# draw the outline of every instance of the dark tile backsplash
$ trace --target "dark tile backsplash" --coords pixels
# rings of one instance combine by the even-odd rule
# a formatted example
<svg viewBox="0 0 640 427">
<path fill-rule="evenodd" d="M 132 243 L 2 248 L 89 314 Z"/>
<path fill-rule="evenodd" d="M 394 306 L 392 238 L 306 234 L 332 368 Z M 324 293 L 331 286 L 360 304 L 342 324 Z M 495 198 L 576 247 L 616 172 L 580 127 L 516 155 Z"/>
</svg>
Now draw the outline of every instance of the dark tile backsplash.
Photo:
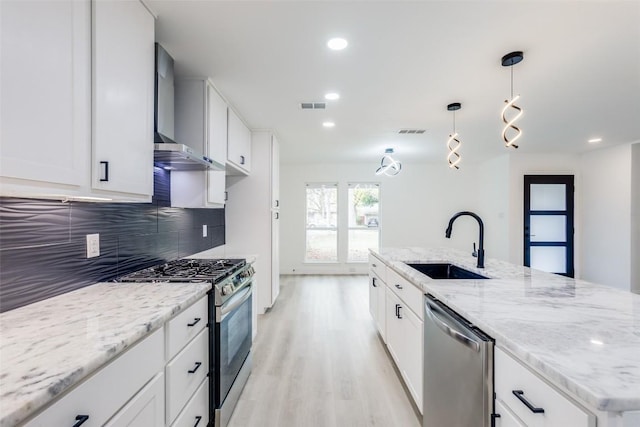
<svg viewBox="0 0 640 427">
<path fill-rule="evenodd" d="M 168 174 L 156 168 L 155 196 L 152 203 L 143 204 L 125 203 L 92 203 L 10 198 L 0 198 L 0 313 L 101 281 L 107 281 L 130 272 L 152 265 L 190 255 L 225 243 L 225 222 L 224 209 L 185 209 L 169 207 Z M 100 233 L 100 257 L 86 259 L 86 234 Z M 202 237 L 203 224 L 207 225 L 207 237 Z"/>
</svg>

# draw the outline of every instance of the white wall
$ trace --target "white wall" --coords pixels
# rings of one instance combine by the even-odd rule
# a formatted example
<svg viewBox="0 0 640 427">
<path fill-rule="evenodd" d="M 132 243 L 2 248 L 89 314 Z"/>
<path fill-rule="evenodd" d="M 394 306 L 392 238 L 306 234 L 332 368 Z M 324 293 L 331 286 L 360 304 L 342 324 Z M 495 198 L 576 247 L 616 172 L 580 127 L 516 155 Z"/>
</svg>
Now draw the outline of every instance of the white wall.
<svg viewBox="0 0 640 427">
<path fill-rule="evenodd" d="M 582 279 L 623 289 L 630 290 L 631 258 L 631 145 L 623 145 L 610 148 L 600 149 L 583 154 L 580 159 L 582 174 L 582 244 L 580 248 L 582 263 Z"/>
<path fill-rule="evenodd" d="M 631 252 L 630 257 L 631 269 L 631 291 L 640 294 L 640 143 L 632 144 L 632 168 L 631 191 Z"/>
<path fill-rule="evenodd" d="M 394 177 L 378 176 L 374 175 L 375 165 L 365 164 L 281 165 L 281 197 L 282 201 L 280 237 L 281 245 L 281 274 L 338 273 L 366 273 L 366 264 L 335 264 L 321 265 L 304 263 L 305 243 L 305 182 L 338 182 L 344 189 L 349 182 L 380 182 L 380 227 L 382 247 L 405 246 L 445 246 L 463 248 L 471 253 L 473 241 L 477 241 L 478 227 L 472 218 L 460 219 L 456 222 L 451 240 L 445 239 L 444 234 L 449 218 L 456 212 L 462 210 L 478 210 L 476 172 L 472 167 L 453 172 L 444 165 L 403 163 L 402 173 Z"/>
</svg>

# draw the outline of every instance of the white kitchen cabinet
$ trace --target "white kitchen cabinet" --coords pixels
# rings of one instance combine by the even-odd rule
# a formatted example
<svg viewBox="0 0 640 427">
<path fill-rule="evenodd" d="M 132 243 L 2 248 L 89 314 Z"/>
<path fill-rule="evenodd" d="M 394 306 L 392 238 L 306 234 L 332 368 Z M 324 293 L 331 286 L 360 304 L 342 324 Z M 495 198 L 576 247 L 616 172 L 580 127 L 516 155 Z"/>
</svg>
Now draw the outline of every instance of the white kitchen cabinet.
<svg viewBox="0 0 640 427">
<path fill-rule="evenodd" d="M 175 82 L 175 138 L 177 142 L 183 143 L 224 166 L 227 159 L 227 143 L 228 127 L 227 104 L 209 80 L 199 79 L 180 79 Z M 205 170 L 207 171 L 172 171 L 171 176 L 171 198 L 172 206 L 201 208 L 206 207 L 222 207 L 225 202 L 225 171 Z"/>
<path fill-rule="evenodd" d="M 261 131 L 252 133 L 252 141 L 254 156 L 251 175 L 245 177 L 227 176 L 227 185 L 228 199 L 226 205 L 226 242 L 225 253 L 246 254 L 256 255 L 255 268 L 256 272 L 254 277 L 256 286 L 257 312 L 262 314 L 275 303 L 279 293 L 279 223 L 280 219 L 279 200 L 275 198 L 278 193 L 279 180 L 277 170 L 279 163 L 278 152 L 278 140 L 271 131 Z"/>
<path fill-rule="evenodd" d="M 496 401 L 509 410 L 520 420 L 524 426 L 533 427 L 562 427 L 566 426 L 579 427 L 594 427 L 596 423 L 595 415 L 590 413 L 566 397 L 500 348 L 496 347 L 494 353 L 495 387 Z"/>
<path fill-rule="evenodd" d="M 410 393 L 418 409 L 422 412 L 423 386 L 423 320 L 412 309 L 406 297 L 413 296 L 413 293 L 398 294 L 398 290 L 395 286 L 399 282 L 392 276 L 396 273 L 390 270 L 387 275 L 388 282 L 386 288 L 385 300 L 386 312 L 386 341 L 388 349 L 393 358 Z M 408 285 L 417 290 L 413 284 Z M 403 288 L 407 291 L 411 288 Z"/>
<path fill-rule="evenodd" d="M 70 426 L 75 424 L 77 417 L 87 416 L 87 421 L 81 425 L 85 427 L 101 426 L 117 412 L 155 376 L 163 371 L 164 363 L 164 329 L 160 328 L 104 367 L 59 399 L 33 419 L 23 425 L 30 427 Z"/>
<path fill-rule="evenodd" d="M 26 196 L 67 195 L 81 196 L 86 193 L 89 180 L 89 171 L 91 107 L 91 6 L 89 0 L 31 1 L 17 1 L 2 0 L 0 4 L 0 124 L 0 195 Z"/>
<path fill-rule="evenodd" d="M 252 165 L 252 135 L 249 129 L 238 115 L 232 109 L 228 109 L 228 134 L 227 157 L 227 164 L 232 167 L 227 168 L 227 175 L 247 175 L 251 173 Z"/>
<path fill-rule="evenodd" d="M 104 427 L 154 426 L 160 426 L 164 425 L 164 401 L 165 403 L 164 377 L 162 373 L 158 373 L 155 377 L 120 410 Z"/>
<path fill-rule="evenodd" d="M 208 425 L 209 417 L 209 379 L 206 379 L 200 386 L 193 396 L 171 426 L 172 427 L 205 427 Z"/>
<path fill-rule="evenodd" d="M 372 255 L 369 255 L 369 307 L 370 313 L 381 336 L 384 342 L 386 342 L 386 318 L 385 295 L 386 283 L 379 275 L 387 276 L 384 264 Z"/>
<path fill-rule="evenodd" d="M 92 164 L 92 186 L 96 194 L 117 194 L 119 198 L 127 198 L 149 201 L 153 192 L 153 135 L 155 34 L 154 29 L 155 19 L 139 0 L 110 1 L 93 0 L 92 5 L 92 59 L 93 63 L 92 128 L 93 155 Z"/>
</svg>

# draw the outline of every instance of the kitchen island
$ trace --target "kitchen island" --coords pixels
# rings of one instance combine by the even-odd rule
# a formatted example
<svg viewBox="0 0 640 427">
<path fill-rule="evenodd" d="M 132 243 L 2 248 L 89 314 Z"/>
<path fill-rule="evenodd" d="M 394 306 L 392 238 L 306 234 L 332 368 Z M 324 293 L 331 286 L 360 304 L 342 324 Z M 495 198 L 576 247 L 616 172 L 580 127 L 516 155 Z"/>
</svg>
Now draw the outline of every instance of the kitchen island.
<svg viewBox="0 0 640 427">
<path fill-rule="evenodd" d="M 206 318 L 206 294 L 212 285 L 208 283 L 100 283 L 0 314 L 0 427 L 16 426 L 59 398 L 68 396 L 75 387 L 96 378 L 95 371 L 114 363 L 152 336 L 156 336 L 160 354 L 142 353 L 127 365 L 141 368 L 150 364 L 152 359 L 158 358 L 159 370 L 163 369 L 165 361 L 163 326 L 201 300 Z M 110 400 L 106 395 L 109 390 L 101 389 L 97 405 L 105 405 Z M 163 374 L 158 374 L 158 381 L 164 390 Z M 113 375 L 107 382 L 118 384 Z M 72 417 L 68 425 L 75 424 Z M 142 378 L 143 385 L 148 379 Z"/>
<path fill-rule="evenodd" d="M 640 408 L 640 296 L 608 287 L 539 271 L 493 259 L 486 259 L 484 269 L 476 269 L 476 259 L 467 253 L 450 249 L 404 248 L 384 248 L 370 252 L 388 269 L 415 286 L 423 293 L 431 294 L 495 339 L 496 347 L 505 351 L 563 394 L 583 406 L 597 417 L 597 426 L 640 426 Z M 433 280 L 404 263 L 435 263 L 439 262 L 451 263 L 491 278 L 488 280 Z"/>
</svg>

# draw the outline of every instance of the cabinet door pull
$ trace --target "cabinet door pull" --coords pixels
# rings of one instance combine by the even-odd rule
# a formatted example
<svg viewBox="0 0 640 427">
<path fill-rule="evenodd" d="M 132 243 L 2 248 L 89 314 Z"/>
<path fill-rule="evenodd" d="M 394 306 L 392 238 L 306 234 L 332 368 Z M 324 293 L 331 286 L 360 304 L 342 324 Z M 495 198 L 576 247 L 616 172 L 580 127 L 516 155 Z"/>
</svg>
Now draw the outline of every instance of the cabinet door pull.
<svg viewBox="0 0 640 427">
<path fill-rule="evenodd" d="M 275 215 L 275 219 L 279 219 L 279 212 L 276 212 Z"/>
<path fill-rule="evenodd" d="M 240 159 L 240 164 L 243 165 L 245 164 L 245 156 L 242 156 L 241 154 Z"/>
<path fill-rule="evenodd" d="M 376 278 L 372 278 L 372 285 L 373 287 L 377 287 L 376 282 Z"/>
<path fill-rule="evenodd" d="M 491 415 L 491 427 L 495 427 L 496 425 L 496 418 L 501 418 L 501 415 L 497 413 L 495 413 Z"/>
<path fill-rule="evenodd" d="M 398 319 L 402 319 L 403 317 L 401 315 L 400 309 L 402 309 L 402 306 L 400 305 L 398 305 L 397 314 L 398 312 Z"/>
<path fill-rule="evenodd" d="M 100 180 L 102 182 L 110 181 L 109 180 L 109 162 L 107 161 L 100 161 L 101 168 L 102 170 L 102 174 Z"/>
<path fill-rule="evenodd" d="M 399 313 L 400 305 L 399 304 L 395 304 L 395 314 L 397 318 L 401 318 L 399 317 Z"/>
<path fill-rule="evenodd" d="M 195 367 L 191 370 L 188 371 L 189 374 L 192 374 L 196 372 L 202 364 L 201 362 L 196 362 L 195 365 Z"/>
<path fill-rule="evenodd" d="M 188 327 L 192 327 L 196 325 L 201 319 L 202 318 L 194 318 L 194 321 L 192 323 L 188 323 L 187 325 Z"/>
<path fill-rule="evenodd" d="M 534 413 L 543 413 L 545 412 L 543 408 L 537 407 L 536 407 L 524 397 L 524 391 L 520 390 L 512 390 L 512 393 L 530 410 Z"/>
<path fill-rule="evenodd" d="M 195 422 L 194 427 L 197 427 L 202 418 L 202 416 L 198 416 L 194 417 L 196 418 L 196 424 Z"/>
<path fill-rule="evenodd" d="M 404 289 L 403 288 L 400 284 L 395 284 L 395 287 L 400 290 Z"/>
<path fill-rule="evenodd" d="M 372 267 L 375 268 L 378 266 L 374 263 L 372 263 Z"/>
<path fill-rule="evenodd" d="M 279 200 L 275 200 L 275 207 L 279 207 Z"/>
<path fill-rule="evenodd" d="M 87 415 L 77 415 L 75 418 L 76 422 L 77 421 L 73 426 L 74 427 L 79 427 L 89 419 L 89 416 Z"/>
</svg>

